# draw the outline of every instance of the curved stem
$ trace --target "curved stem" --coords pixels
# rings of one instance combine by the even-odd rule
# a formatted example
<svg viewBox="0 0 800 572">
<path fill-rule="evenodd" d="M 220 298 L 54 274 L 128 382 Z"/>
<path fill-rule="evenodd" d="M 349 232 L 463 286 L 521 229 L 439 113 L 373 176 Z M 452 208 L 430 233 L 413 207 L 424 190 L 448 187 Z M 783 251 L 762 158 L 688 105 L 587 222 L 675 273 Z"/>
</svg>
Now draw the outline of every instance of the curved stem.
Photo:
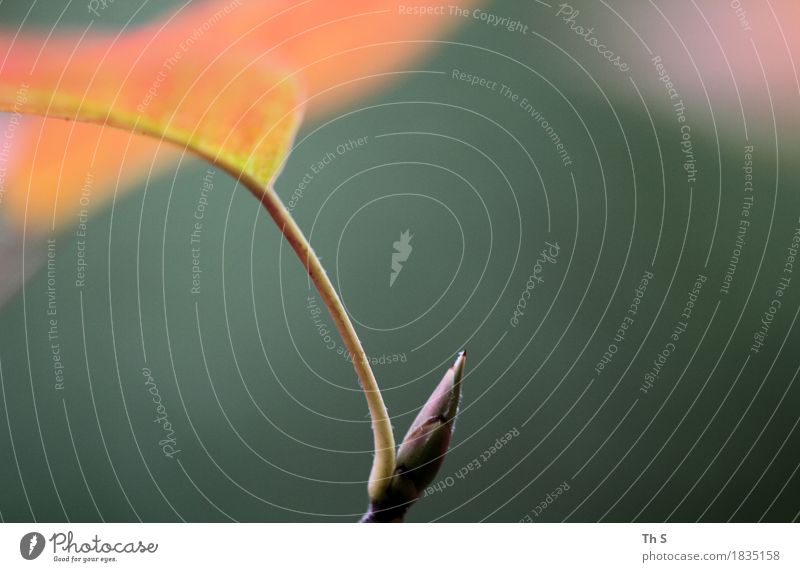
<svg viewBox="0 0 800 572">
<path fill-rule="evenodd" d="M 375 454 L 368 484 L 369 499 L 378 499 L 389 483 L 393 475 L 395 462 L 395 444 L 391 424 L 378 386 L 358 336 L 329 278 L 303 233 L 272 188 L 260 182 L 255 176 L 261 175 L 267 177 L 264 166 L 248 175 L 235 162 L 219 160 L 219 151 L 213 153 L 197 145 L 191 144 L 190 140 L 149 124 L 139 127 L 139 120 L 132 121 L 128 116 L 113 117 L 110 112 L 81 114 L 81 107 L 66 104 L 51 113 L 49 107 L 29 105 L 23 109 L 17 109 L 17 103 L 2 90 L 9 88 L 4 81 L 0 88 L 0 112 L 26 113 L 96 123 L 136 131 L 175 143 L 189 149 L 225 170 L 242 182 L 263 204 L 305 267 L 326 305 L 348 351 L 366 398 L 371 416 Z"/>
<path fill-rule="evenodd" d="M 364 350 L 352 323 L 333 285 L 305 236 L 273 189 L 262 187 L 253 181 L 242 179 L 248 188 L 260 201 L 272 217 L 306 269 L 331 315 L 333 321 L 351 357 L 355 370 L 365 394 L 371 418 L 375 453 L 368 485 L 368 491 L 370 499 L 377 499 L 388 485 L 394 471 L 395 461 L 395 442 L 390 420 L 377 383 Z"/>
</svg>

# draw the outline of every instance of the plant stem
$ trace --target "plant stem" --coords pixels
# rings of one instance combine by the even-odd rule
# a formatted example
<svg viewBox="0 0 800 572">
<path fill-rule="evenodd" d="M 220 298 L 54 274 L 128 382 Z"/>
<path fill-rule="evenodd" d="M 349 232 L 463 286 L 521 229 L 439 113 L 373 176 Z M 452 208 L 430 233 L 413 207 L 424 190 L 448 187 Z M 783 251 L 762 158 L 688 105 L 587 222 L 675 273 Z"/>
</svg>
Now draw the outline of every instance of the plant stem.
<svg viewBox="0 0 800 572">
<path fill-rule="evenodd" d="M 395 466 L 395 441 L 389 417 L 378 385 L 370 366 L 365 352 L 352 323 L 334 287 L 304 234 L 273 189 L 269 187 L 264 187 L 243 177 L 242 180 L 267 210 L 303 264 L 326 306 L 352 360 L 357 375 L 365 394 L 371 418 L 375 453 L 368 484 L 368 492 L 370 499 L 378 499 L 391 480 Z"/>
</svg>

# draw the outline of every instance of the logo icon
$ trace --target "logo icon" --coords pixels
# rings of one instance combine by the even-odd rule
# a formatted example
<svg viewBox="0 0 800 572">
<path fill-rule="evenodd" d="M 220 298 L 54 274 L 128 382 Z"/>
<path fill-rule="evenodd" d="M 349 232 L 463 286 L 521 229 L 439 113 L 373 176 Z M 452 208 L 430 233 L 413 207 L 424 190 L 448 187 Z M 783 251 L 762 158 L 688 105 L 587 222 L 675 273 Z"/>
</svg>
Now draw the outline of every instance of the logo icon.
<svg viewBox="0 0 800 572">
<path fill-rule="evenodd" d="M 392 287 L 403 268 L 402 264 L 408 260 L 413 249 L 410 242 L 414 235 L 410 235 L 410 230 L 401 233 L 400 240 L 393 243 L 393 247 L 395 251 L 392 255 L 391 262 L 390 287 Z"/>
<path fill-rule="evenodd" d="M 29 532 L 23 536 L 20 542 L 20 552 L 22 557 L 27 560 L 33 560 L 40 556 L 45 547 L 45 538 L 41 533 L 35 532 Z"/>
</svg>

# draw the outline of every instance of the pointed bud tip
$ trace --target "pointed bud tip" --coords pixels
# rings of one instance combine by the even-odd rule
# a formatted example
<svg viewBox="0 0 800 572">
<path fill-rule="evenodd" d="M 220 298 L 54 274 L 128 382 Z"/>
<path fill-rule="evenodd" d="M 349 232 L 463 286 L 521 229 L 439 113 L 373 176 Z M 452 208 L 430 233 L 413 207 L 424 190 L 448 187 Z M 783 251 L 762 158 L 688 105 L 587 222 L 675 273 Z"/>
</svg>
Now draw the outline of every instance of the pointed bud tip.
<svg viewBox="0 0 800 572">
<path fill-rule="evenodd" d="M 463 374 L 467 354 L 465 349 L 458 353 L 458 355 L 455 361 L 450 369 L 454 372 L 454 382 L 456 385 L 460 384 L 461 378 Z"/>
</svg>

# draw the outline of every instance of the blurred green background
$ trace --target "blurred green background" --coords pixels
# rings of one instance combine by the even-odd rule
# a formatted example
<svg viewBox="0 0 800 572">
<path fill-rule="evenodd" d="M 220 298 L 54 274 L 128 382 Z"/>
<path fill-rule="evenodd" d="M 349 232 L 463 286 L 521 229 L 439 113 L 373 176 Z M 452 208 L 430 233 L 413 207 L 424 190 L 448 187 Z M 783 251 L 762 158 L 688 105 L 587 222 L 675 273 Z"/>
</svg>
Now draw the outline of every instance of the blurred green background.
<svg viewBox="0 0 800 572">
<path fill-rule="evenodd" d="M 779 282 L 800 214 L 795 117 L 779 105 L 775 132 L 766 100 L 748 99 L 749 141 L 734 107 L 709 101 L 697 85 L 682 84 L 698 171 L 696 183 L 687 183 L 680 129 L 652 66 L 628 28 L 608 9 L 575 0 L 598 36 L 618 45 L 633 70 L 623 74 L 600 57 L 547 6 L 536 2 L 493 2 L 483 9 L 530 27 L 522 34 L 472 18 L 384 91 L 368 94 L 340 115 L 305 124 L 276 189 L 287 202 L 313 164 L 332 152 L 334 159 L 315 175 L 293 211 L 343 295 L 373 365 L 399 437 L 462 346 L 470 351 L 461 411 L 438 491 L 419 502 L 408 515 L 411 521 L 662 521 L 792 521 L 800 509 L 798 462 L 797 314 L 799 285 L 790 284 L 759 354 L 749 350 Z M 5 521 L 354 521 L 365 508 L 365 481 L 371 461 L 369 419 L 352 367 L 324 337 L 330 321 L 289 248 L 258 203 L 230 177 L 213 169 L 200 246 L 200 294 L 192 294 L 191 229 L 208 165 L 191 158 L 120 199 L 89 221 L 86 287 L 73 287 L 78 253 L 74 228 L 54 237 L 58 331 L 65 388 L 56 390 L 50 349 L 47 269 L 39 272 L 1 311 L 0 514 Z M 86 26 L 86 5 L 57 1 L 0 4 L 3 26 Z M 737 236 L 744 188 L 743 148 L 753 144 L 755 199 L 744 246 L 729 294 L 719 292 Z M 649 392 L 639 390 L 659 353 L 665 348 L 700 273 L 707 278 L 685 330 Z M 111 4 L 95 26 L 112 27 L 156 17 L 169 2 Z M 158 442 L 164 438 L 142 371 L 151 371 L 181 452 L 167 458 Z M 645 272 L 654 274 L 622 342 L 613 340 Z M 392 245 L 409 229 L 413 250 L 390 288 Z M 514 328 L 513 313 L 533 273 L 541 277 Z M 456 70 L 498 82 L 497 89 L 471 85 L 453 77 Z M 536 265 L 546 241 L 559 246 L 557 261 Z M 594 369 L 613 342 L 618 350 L 600 375 Z M 566 167 L 551 138 L 555 131 L 572 161 Z M 361 137 L 367 142 L 341 154 L 336 147 Z M 510 431 L 519 432 L 499 449 L 486 451 Z M 520 103 L 524 97 L 543 115 L 538 121 Z M 691 65 L 677 54 L 672 67 Z M 519 99 L 499 93 L 504 83 Z M 631 3 L 611 2 L 622 13 Z M 481 467 L 463 471 L 476 458 Z"/>
</svg>

